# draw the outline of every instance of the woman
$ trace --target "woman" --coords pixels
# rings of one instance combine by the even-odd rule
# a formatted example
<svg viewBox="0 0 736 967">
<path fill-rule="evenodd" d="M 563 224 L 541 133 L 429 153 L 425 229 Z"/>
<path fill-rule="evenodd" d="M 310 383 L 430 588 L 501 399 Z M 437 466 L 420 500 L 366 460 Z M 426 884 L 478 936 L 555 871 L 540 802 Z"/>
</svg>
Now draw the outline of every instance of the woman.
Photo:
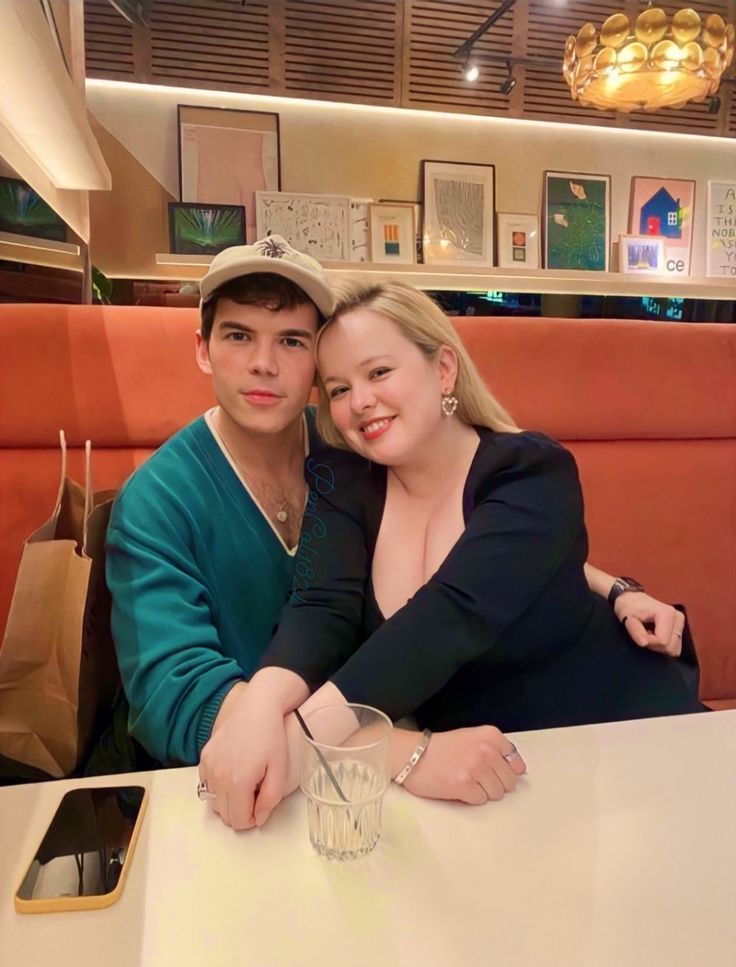
<svg viewBox="0 0 736 967">
<path fill-rule="evenodd" d="M 395 719 L 410 714 L 431 731 L 497 727 L 484 733 L 485 761 L 473 748 L 457 799 L 485 801 L 512 789 L 524 763 L 501 732 L 700 711 L 695 669 L 634 645 L 606 602 L 589 590 L 583 571 L 588 549 L 576 463 L 568 451 L 542 434 L 520 430 L 485 387 L 449 321 L 427 295 L 398 283 L 346 288 L 318 340 L 321 433 L 328 444 L 348 447 L 366 459 L 313 455 L 309 463 L 311 499 L 307 506 L 292 600 L 253 680 L 252 733 L 264 738 L 253 750 L 252 787 L 262 782 L 252 815 L 260 823 L 293 780 L 285 780 L 286 748 L 281 717 L 305 701 L 311 689 L 327 681 L 306 703 L 359 702 L 379 707 Z M 445 796 L 458 755 L 437 735 L 405 782 L 414 793 Z M 396 754 L 408 762 L 417 738 L 413 735 Z M 206 748 L 199 769 L 216 790 L 218 777 L 208 777 Z M 293 722 L 289 723 L 292 742 L 299 738 Z"/>
</svg>

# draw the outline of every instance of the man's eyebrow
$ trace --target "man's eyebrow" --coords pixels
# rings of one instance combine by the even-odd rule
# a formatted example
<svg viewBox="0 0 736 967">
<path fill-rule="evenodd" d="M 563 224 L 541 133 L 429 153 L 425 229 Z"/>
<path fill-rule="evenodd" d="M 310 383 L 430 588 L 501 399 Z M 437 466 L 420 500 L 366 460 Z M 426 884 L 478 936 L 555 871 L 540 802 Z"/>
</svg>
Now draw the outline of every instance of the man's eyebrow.
<svg viewBox="0 0 736 967">
<path fill-rule="evenodd" d="M 311 340 L 314 338 L 314 334 L 308 330 L 292 329 L 288 329 L 279 332 L 280 337 L 297 337 Z"/>
<path fill-rule="evenodd" d="M 217 327 L 222 330 L 235 331 L 243 332 L 249 334 L 253 334 L 254 330 L 245 324 L 238 322 L 225 320 L 221 320 L 217 322 Z M 288 329 L 279 331 L 278 336 L 282 338 L 287 337 L 296 337 L 311 340 L 314 338 L 314 334 L 308 330 L 294 329 Z"/>
<path fill-rule="evenodd" d="M 217 328 L 244 332 L 249 333 L 253 333 L 253 329 L 244 324 L 232 321 L 220 320 L 217 324 Z"/>
</svg>

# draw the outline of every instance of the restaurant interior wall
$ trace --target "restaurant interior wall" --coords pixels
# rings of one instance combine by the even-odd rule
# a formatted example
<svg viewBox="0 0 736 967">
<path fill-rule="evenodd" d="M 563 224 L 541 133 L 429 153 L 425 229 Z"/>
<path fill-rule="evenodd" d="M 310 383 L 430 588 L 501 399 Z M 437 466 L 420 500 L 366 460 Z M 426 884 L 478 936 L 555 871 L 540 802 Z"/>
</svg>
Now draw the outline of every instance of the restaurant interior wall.
<svg viewBox="0 0 736 967">
<path fill-rule="evenodd" d="M 544 170 L 612 174 L 612 241 L 627 231 L 630 181 L 635 174 L 697 180 L 691 276 L 705 276 L 705 206 L 708 180 L 732 180 L 736 169 L 736 141 L 666 133 L 621 130 L 323 102 L 93 80 L 87 80 L 87 94 L 101 148 L 113 175 L 113 191 L 91 196 L 92 245 L 94 262 L 110 277 L 144 278 L 187 277 L 187 267 L 165 268 L 156 264 L 155 253 L 168 252 L 167 203 L 178 199 L 177 104 L 193 104 L 242 110 L 277 111 L 280 117 L 282 191 L 346 194 L 360 198 L 420 200 L 419 163 L 426 159 L 495 164 L 497 212 L 540 213 Z"/>
</svg>

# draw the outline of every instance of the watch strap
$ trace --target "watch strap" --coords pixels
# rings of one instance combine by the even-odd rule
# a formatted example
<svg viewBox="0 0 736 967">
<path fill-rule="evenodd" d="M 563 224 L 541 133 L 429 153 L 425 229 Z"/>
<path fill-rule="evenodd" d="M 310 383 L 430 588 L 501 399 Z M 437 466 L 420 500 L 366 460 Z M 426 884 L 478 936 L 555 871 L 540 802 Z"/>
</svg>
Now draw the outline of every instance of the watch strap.
<svg viewBox="0 0 736 967">
<path fill-rule="evenodd" d="M 627 591 L 645 591 L 643 585 L 634 578 L 621 576 L 615 579 L 608 595 L 608 601 L 612 606 L 619 596 Z"/>
</svg>

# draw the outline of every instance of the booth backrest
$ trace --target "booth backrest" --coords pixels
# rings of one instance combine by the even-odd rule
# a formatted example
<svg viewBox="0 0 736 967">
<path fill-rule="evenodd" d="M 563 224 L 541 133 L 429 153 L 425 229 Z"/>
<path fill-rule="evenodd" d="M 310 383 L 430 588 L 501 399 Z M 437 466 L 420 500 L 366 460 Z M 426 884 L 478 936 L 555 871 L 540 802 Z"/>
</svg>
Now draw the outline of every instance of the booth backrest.
<svg viewBox="0 0 736 967">
<path fill-rule="evenodd" d="M 701 660 L 701 696 L 714 705 L 736 705 L 736 326 L 603 320 L 476 318 L 457 320 L 458 327 L 484 377 L 521 426 L 544 431 L 569 445 L 577 458 L 584 489 L 592 562 L 611 572 L 635 575 L 657 596 L 687 605 Z M 23 540 L 51 513 L 59 473 L 58 430 L 64 428 L 70 446 L 70 474 L 81 481 L 83 443 L 93 441 L 95 488 L 117 487 L 165 439 L 212 404 L 210 385 L 194 363 L 194 332 L 198 324 L 197 310 L 151 307 L 76 307 L 45 305 L 0 305 L 3 352 L 0 356 L 0 630 L 4 627 Z"/>
</svg>

